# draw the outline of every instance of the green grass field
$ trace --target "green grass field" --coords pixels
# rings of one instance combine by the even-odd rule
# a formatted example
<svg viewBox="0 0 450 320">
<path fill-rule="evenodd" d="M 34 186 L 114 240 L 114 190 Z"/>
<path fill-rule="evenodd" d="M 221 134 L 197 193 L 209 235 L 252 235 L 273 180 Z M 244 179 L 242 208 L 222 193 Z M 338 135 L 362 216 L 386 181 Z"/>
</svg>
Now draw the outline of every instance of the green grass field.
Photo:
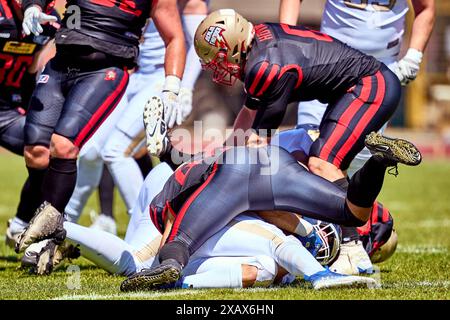
<svg viewBox="0 0 450 320">
<path fill-rule="evenodd" d="M 7 220 L 14 215 L 20 189 L 26 174 L 22 158 L 7 154 L 0 154 L 0 299 L 237 299 L 423 299 L 450 299 L 450 162 L 438 161 L 425 161 L 420 167 L 414 168 L 401 167 L 399 177 L 387 177 L 381 200 L 393 214 L 399 238 L 399 245 L 396 253 L 390 260 L 379 265 L 382 289 L 331 290 L 319 292 L 313 291 L 308 285 L 301 281 L 289 287 L 283 288 L 236 290 L 182 290 L 158 292 L 125 294 L 120 293 L 119 286 L 123 278 L 111 276 L 84 259 L 77 259 L 71 263 L 80 267 L 80 287 L 76 289 L 69 289 L 77 276 L 68 271 L 73 267 L 68 262 L 51 275 L 43 277 L 32 276 L 18 269 L 20 262 L 12 249 L 5 247 L 4 236 Z M 124 207 L 117 196 L 115 206 L 119 221 L 119 232 L 123 236 L 127 220 Z M 85 213 L 97 208 L 96 195 L 90 199 Z M 88 214 L 84 214 L 81 224 L 89 224 Z"/>
</svg>

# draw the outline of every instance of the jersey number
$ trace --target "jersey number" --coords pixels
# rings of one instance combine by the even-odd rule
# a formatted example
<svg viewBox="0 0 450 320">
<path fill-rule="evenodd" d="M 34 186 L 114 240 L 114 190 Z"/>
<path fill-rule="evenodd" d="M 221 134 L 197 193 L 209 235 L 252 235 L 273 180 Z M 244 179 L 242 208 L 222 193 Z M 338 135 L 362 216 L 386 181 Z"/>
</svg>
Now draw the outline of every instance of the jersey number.
<svg viewBox="0 0 450 320">
<path fill-rule="evenodd" d="M 361 10 L 365 10 L 367 7 L 369 3 L 369 1 L 373 8 L 377 11 L 390 11 L 395 5 L 397 0 L 388 0 L 382 1 L 370 0 L 344 0 L 344 4 L 348 7 Z M 381 2 L 386 2 L 384 3 L 379 3 Z"/>
<path fill-rule="evenodd" d="M 136 2 L 133 0 L 91 0 L 92 3 L 110 8 L 115 6 L 119 8 L 122 11 L 133 15 L 138 17 L 142 14 L 142 10 L 137 10 L 136 7 Z"/>
<path fill-rule="evenodd" d="M 8 87 L 20 88 L 20 84 L 23 76 L 27 69 L 32 64 L 33 58 L 32 56 L 22 56 L 14 57 L 16 56 L 0 53 L 0 84 Z"/>
<path fill-rule="evenodd" d="M 312 38 L 320 41 L 331 42 L 334 40 L 329 36 L 320 32 L 313 30 L 305 29 L 300 27 L 287 25 L 288 24 L 281 24 L 282 30 L 287 34 L 300 37 L 307 38 Z"/>
</svg>

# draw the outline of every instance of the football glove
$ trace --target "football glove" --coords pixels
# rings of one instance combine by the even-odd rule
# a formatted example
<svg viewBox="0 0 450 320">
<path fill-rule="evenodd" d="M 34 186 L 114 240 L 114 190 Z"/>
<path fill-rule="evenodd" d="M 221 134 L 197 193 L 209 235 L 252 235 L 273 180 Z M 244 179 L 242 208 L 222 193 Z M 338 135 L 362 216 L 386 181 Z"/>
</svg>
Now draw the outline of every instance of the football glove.
<svg viewBox="0 0 450 320">
<path fill-rule="evenodd" d="M 27 8 L 24 13 L 24 17 L 22 25 L 23 30 L 26 35 L 30 35 L 32 32 L 36 36 L 43 32 L 43 28 L 42 28 L 41 24 L 45 24 L 51 22 L 56 22 L 58 19 L 54 16 L 48 15 L 42 12 L 40 8 L 36 6 L 32 6 Z"/>
<path fill-rule="evenodd" d="M 410 82 L 416 78 L 419 70 L 421 61 L 422 61 L 423 53 L 415 49 L 411 48 L 407 51 L 405 56 L 399 61 L 395 70 L 394 71 L 403 86 L 407 85 Z"/>
<path fill-rule="evenodd" d="M 172 75 L 166 77 L 161 97 L 163 102 L 164 108 L 165 121 L 168 127 L 169 128 L 173 128 L 174 124 L 181 125 L 183 119 L 182 106 L 179 99 L 180 84 L 181 80 L 177 77 Z"/>
</svg>

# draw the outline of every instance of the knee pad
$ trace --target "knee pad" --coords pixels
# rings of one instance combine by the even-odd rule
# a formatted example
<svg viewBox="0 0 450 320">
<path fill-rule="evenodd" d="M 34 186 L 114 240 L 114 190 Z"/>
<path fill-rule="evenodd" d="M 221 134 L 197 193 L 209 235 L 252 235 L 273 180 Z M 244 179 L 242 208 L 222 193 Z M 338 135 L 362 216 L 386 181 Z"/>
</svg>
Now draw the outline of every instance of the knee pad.
<svg viewBox="0 0 450 320">
<path fill-rule="evenodd" d="M 83 147 L 80 152 L 80 161 L 93 162 L 97 162 L 95 161 L 101 160 L 101 155 L 98 149 L 94 144 L 89 144 L 89 143 L 84 146 Z"/>
</svg>

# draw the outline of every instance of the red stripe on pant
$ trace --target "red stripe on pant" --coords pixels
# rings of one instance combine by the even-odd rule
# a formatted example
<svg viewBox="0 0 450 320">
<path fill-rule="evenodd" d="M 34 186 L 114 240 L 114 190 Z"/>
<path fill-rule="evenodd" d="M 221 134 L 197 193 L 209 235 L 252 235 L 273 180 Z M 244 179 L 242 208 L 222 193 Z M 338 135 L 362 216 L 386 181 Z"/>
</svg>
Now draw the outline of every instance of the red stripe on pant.
<svg viewBox="0 0 450 320">
<path fill-rule="evenodd" d="M 74 145 L 80 148 L 85 144 L 107 118 L 115 108 L 120 101 L 121 96 L 123 95 L 127 84 L 129 75 L 125 68 L 123 78 L 115 90 L 111 93 L 97 110 L 92 116 L 88 122 L 82 129 L 74 141 Z M 108 113 L 104 116 L 106 111 Z"/>
<path fill-rule="evenodd" d="M 179 227 L 183 219 L 185 214 L 189 208 L 192 203 L 211 181 L 214 177 L 217 171 L 218 165 L 216 162 L 213 167 L 213 169 L 206 181 L 192 194 L 184 204 L 177 216 L 169 236 L 168 241 L 173 241 L 173 240 L 178 232 Z"/>
<path fill-rule="evenodd" d="M 349 124 L 360 108 L 365 104 L 369 97 L 372 90 L 371 80 L 371 76 L 367 76 L 362 79 L 363 83 L 360 95 L 352 101 L 352 102 L 349 106 L 344 112 L 339 119 L 336 127 L 331 135 L 323 146 L 319 156 L 323 160 L 328 161 L 328 157 L 345 132 L 348 127 L 341 124 Z M 334 161 L 337 159 L 334 159 L 333 163 L 334 165 Z"/>
<path fill-rule="evenodd" d="M 360 120 L 357 124 L 355 128 L 349 138 L 344 144 L 337 154 L 333 162 L 338 168 L 342 161 L 354 145 L 358 139 L 359 139 L 369 123 L 373 118 L 378 111 L 383 101 L 385 94 L 385 81 L 383 76 L 379 70 L 375 75 L 377 82 L 377 89 L 376 96 L 373 103 L 369 107 Z"/>
</svg>

